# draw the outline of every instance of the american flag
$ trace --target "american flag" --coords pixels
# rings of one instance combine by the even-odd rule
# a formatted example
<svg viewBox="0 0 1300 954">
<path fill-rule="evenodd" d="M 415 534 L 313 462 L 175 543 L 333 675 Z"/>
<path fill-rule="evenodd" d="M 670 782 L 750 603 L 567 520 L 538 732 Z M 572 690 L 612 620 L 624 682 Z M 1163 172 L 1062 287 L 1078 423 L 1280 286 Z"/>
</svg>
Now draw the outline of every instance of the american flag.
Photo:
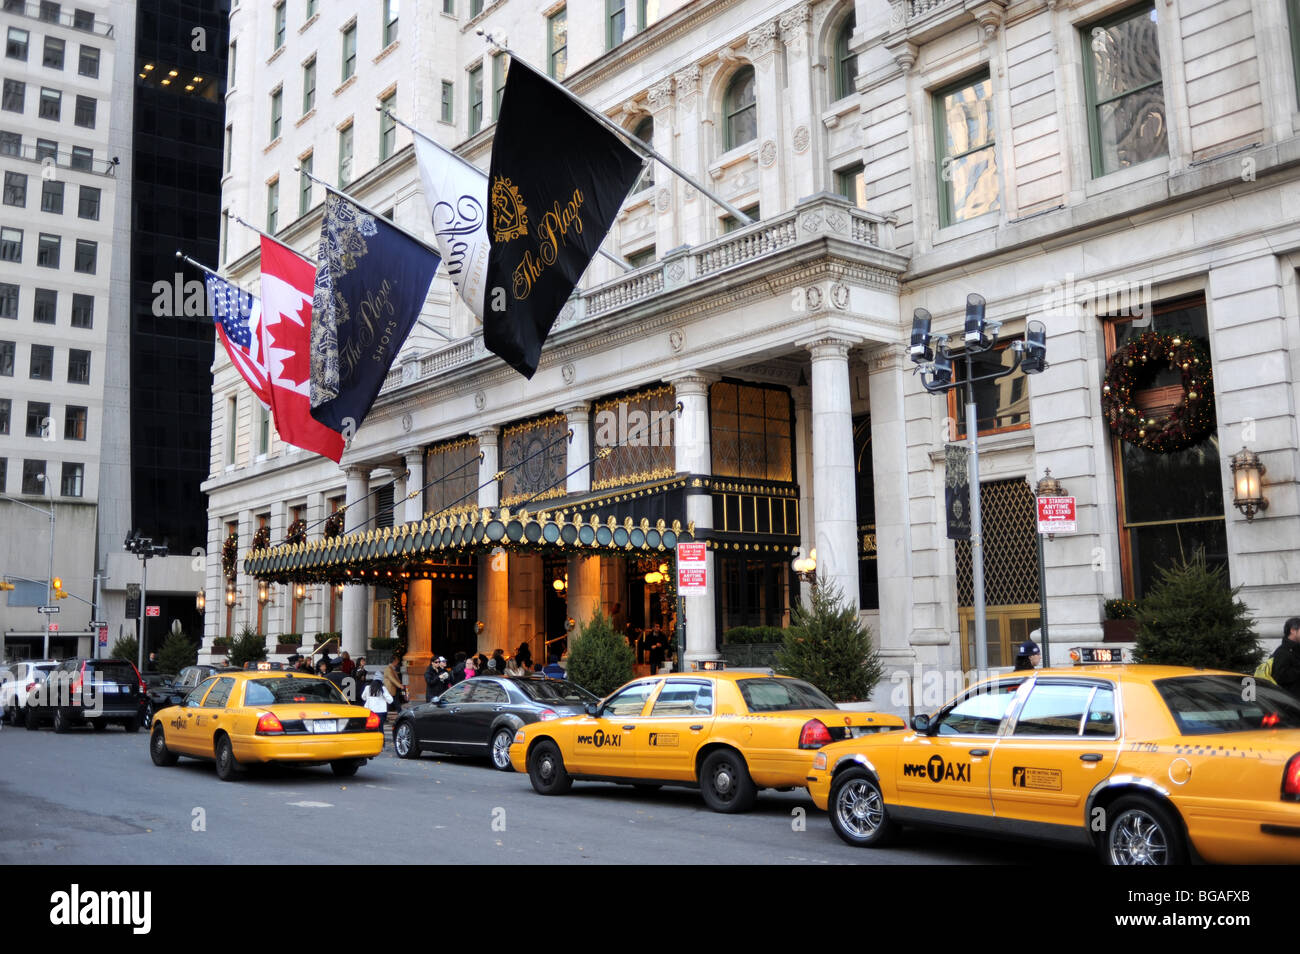
<svg viewBox="0 0 1300 954">
<path fill-rule="evenodd" d="M 261 337 L 259 331 L 261 319 L 261 303 L 250 294 L 215 276 L 207 275 L 206 284 L 211 312 L 220 338 L 233 364 L 264 406 L 269 406 L 269 399 L 267 370 L 261 351 Z"/>
</svg>

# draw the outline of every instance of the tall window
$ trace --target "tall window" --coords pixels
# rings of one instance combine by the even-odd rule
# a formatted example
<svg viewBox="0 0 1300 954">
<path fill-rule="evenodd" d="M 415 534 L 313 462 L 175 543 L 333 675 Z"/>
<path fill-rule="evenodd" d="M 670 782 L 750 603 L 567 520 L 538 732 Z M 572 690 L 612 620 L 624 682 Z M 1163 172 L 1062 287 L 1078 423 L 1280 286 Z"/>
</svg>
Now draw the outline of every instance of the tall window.
<svg viewBox="0 0 1300 954">
<path fill-rule="evenodd" d="M 273 20 L 273 51 L 279 50 L 284 46 L 286 34 L 286 3 L 282 2 L 274 7 Z"/>
<path fill-rule="evenodd" d="M 43 63 L 44 67 L 62 70 L 64 66 L 65 52 L 65 41 L 56 37 L 48 36 L 44 40 Z"/>
<path fill-rule="evenodd" d="M 93 167 L 93 150 L 87 147 L 71 146 L 70 168 L 85 171 L 91 171 Z"/>
<path fill-rule="evenodd" d="M 947 226 L 1000 209 L 996 160 L 991 79 L 986 75 L 956 85 L 934 95 L 935 132 L 938 156 L 940 226 Z"/>
<path fill-rule="evenodd" d="M 724 96 L 724 147 L 729 150 L 757 139 L 757 117 L 755 83 L 755 74 L 752 67 L 746 66 L 737 71 L 730 81 Z"/>
<path fill-rule="evenodd" d="M 470 135 L 476 134 L 482 128 L 483 116 L 483 71 L 481 63 L 472 68 L 469 72 L 469 125 L 468 130 Z"/>
<path fill-rule="evenodd" d="M 233 155 L 233 125 L 227 125 L 225 129 L 223 168 L 223 173 L 229 173 L 231 170 Z"/>
<path fill-rule="evenodd" d="M 65 183 L 53 180 L 43 180 L 42 185 L 42 198 L 41 207 L 42 211 L 57 214 L 62 214 L 64 206 L 64 193 Z"/>
<path fill-rule="evenodd" d="M 353 126 L 350 124 L 339 132 L 339 161 L 338 182 L 342 186 L 352 182 L 353 159 Z"/>
<path fill-rule="evenodd" d="M 4 110 L 22 113 L 25 107 L 25 83 L 8 79 L 4 79 L 3 94 L 0 105 Z"/>
<path fill-rule="evenodd" d="M 634 136 L 653 148 L 654 122 L 652 117 L 646 117 L 639 121 L 633 132 Z M 633 190 L 635 192 L 653 187 L 655 183 L 654 178 L 654 162 L 646 162 L 645 169 Z"/>
<path fill-rule="evenodd" d="M 8 398 L 2 398 L 0 401 L 0 435 L 9 435 L 11 428 L 12 400 Z"/>
<path fill-rule="evenodd" d="M 442 5 L 442 12 L 447 15 L 451 16 L 455 16 L 455 0 L 443 0 Z"/>
<path fill-rule="evenodd" d="M 356 67 L 357 45 L 356 25 L 354 22 L 344 30 L 342 36 L 342 80 L 345 81 L 354 75 Z"/>
<path fill-rule="evenodd" d="M 1228 557 L 1223 504 L 1222 461 L 1217 432 L 1212 428 L 1208 436 L 1197 444 L 1180 451 L 1161 454 L 1112 436 L 1120 533 L 1120 549 L 1126 597 L 1142 598 L 1154 583 L 1159 569 L 1203 546 L 1209 565 L 1227 567 Z M 1159 304 L 1151 309 L 1151 325 L 1136 327 L 1129 321 L 1107 321 L 1105 326 L 1108 357 L 1147 331 L 1178 335 L 1185 340 L 1200 339 L 1208 344 L 1208 323 L 1204 297 L 1197 296 Z M 1133 395 L 1141 412 L 1160 419 L 1183 398 L 1180 372 L 1162 367 L 1146 389 Z"/>
<path fill-rule="evenodd" d="M 1296 33 L 1300 28 L 1300 0 L 1287 0 L 1288 21 L 1292 55 L 1293 74 L 1295 79 L 1297 90 L 1297 100 L 1300 101 L 1300 33 Z"/>
<path fill-rule="evenodd" d="M 16 346 L 14 341 L 0 341 L 0 376 L 5 376 L 10 377 L 14 376 L 14 371 L 16 356 L 15 350 Z"/>
<path fill-rule="evenodd" d="M 35 380 L 53 381 L 53 346 L 33 344 L 30 349 L 29 378 Z"/>
<path fill-rule="evenodd" d="M 90 295 L 74 293 L 72 298 L 71 321 L 71 328 L 88 329 L 93 327 L 94 297 Z"/>
<path fill-rule="evenodd" d="M 47 460 L 36 460 L 26 459 L 24 461 L 21 492 L 30 495 L 43 495 L 45 491 L 45 484 L 42 478 L 46 471 Z"/>
<path fill-rule="evenodd" d="M 98 78 L 100 63 L 100 49 L 84 45 L 80 45 L 78 71 L 79 75 L 91 78 Z"/>
<path fill-rule="evenodd" d="M 397 41 L 398 36 L 399 0 L 384 0 L 383 31 L 383 46 L 385 47 Z"/>
<path fill-rule="evenodd" d="M 266 231 L 271 234 L 275 234 L 278 229 L 279 183 L 278 178 L 267 185 L 267 208 Z"/>
<path fill-rule="evenodd" d="M 38 247 L 37 266 L 56 269 L 60 267 L 61 253 L 61 236 L 47 233 L 40 233 L 38 239 Z"/>
<path fill-rule="evenodd" d="M 723 234 L 728 234 L 742 227 L 741 222 L 735 217 L 729 214 L 721 219 L 722 230 Z M 740 209 L 752 222 L 758 222 L 761 218 L 760 205 L 756 203 L 747 207 Z"/>
<path fill-rule="evenodd" d="M 61 91 L 49 88 L 42 87 L 40 93 L 39 107 L 38 114 L 40 118 L 58 121 L 61 117 Z"/>
<path fill-rule="evenodd" d="M 0 318 L 17 319 L 18 315 L 20 296 L 20 289 L 18 285 L 10 283 L 0 283 Z"/>
<path fill-rule="evenodd" d="M 710 388 L 710 412 L 712 471 L 715 475 L 781 481 L 793 481 L 792 403 L 788 392 L 780 388 L 719 381 Z"/>
<path fill-rule="evenodd" d="M 87 421 L 88 411 L 86 407 L 73 406 L 69 405 L 65 409 L 65 416 L 64 439 L 82 441 L 86 440 Z"/>
<path fill-rule="evenodd" d="M 52 0 L 41 0 L 39 7 L 39 16 L 42 21 L 57 24 L 60 19 L 61 4 Z"/>
<path fill-rule="evenodd" d="M 314 56 L 303 65 L 303 84 L 302 115 L 309 113 L 314 107 L 316 88 L 316 58 Z"/>
<path fill-rule="evenodd" d="M 562 8 L 549 17 L 547 22 L 548 40 L 548 71 L 551 77 L 558 80 L 564 80 L 567 70 L 567 8 Z"/>
<path fill-rule="evenodd" d="M 87 274 L 95 274 L 97 267 L 97 243 L 89 240 L 78 239 L 76 243 L 74 266 L 76 272 Z"/>
<path fill-rule="evenodd" d="M 62 464 L 61 481 L 61 495 L 68 497 L 83 497 L 84 464 L 65 462 Z"/>
<path fill-rule="evenodd" d="M 48 433 L 51 425 L 50 417 L 51 405 L 47 402 L 28 401 L 25 436 L 37 438 L 45 437 Z"/>
<path fill-rule="evenodd" d="M 310 153 L 299 160 L 300 174 L 300 192 L 299 215 L 305 215 L 310 209 L 312 205 L 313 183 L 309 175 L 312 171 L 314 154 Z"/>
<path fill-rule="evenodd" d="M 231 41 L 229 45 L 228 54 L 228 88 L 234 88 L 236 84 L 237 68 L 237 41 Z"/>
<path fill-rule="evenodd" d="M 858 163 L 836 171 L 835 176 L 836 192 L 847 199 L 859 208 L 865 210 L 867 206 L 864 167 L 864 163 Z"/>
<path fill-rule="evenodd" d="M 1166 116 L 1162 80 L 1156 7 L 1149 3 L 1083 29 L 1081 34 L 1093 172 L 1097 177 L 1168 154 Z"/>
<path fill-rule="evenodd" d="M 101 193 L 100 188 L 83 185 L 79 187 L 78 212 L 78 217 L 91 220 L 98 220 L 100 216 L 100 207 Z"/>
<path fill-rule="evenodd" d="M 20 207 L 25 207 L 27 190 L 27 175 L 22 173 L 5 171 L 3 201 L 5 205 Z"/>
<path fill-rule="evenodd" d="M 506 82 L 507 64 L 505 54 L 499 54 L 493 57 L 493 111 L 492 115 L 493 121 L 499 120 L 502 100 Z"/>
<path fill-rule="evenodd" d="M 606 0 L 606 49 L 611 50 L 623 42 L 626 25 L 626 0 Z"/>
<path fill-rule="evenodd" d="M 835 99 L 842 99 L 855 92 L 855 81 L 857 73 L 856 54 L 850 51 L 850 42 L 856 26 L 856 12 L 851 12 L 836 34 L 834 51 L 835 83 Z"/>
<path fill-rule="evenodd" d="M 237 437 L 237 396 L 229 396 L 226 402 L 225 425 L 225 463 L 227 467 L 236 465 Z"/>
<path fill-rule="evenodd" d="M 46 158 L 53 159 L 57 164 L 58 160 L 59 147 L 56 141 L 38 138 L 36 142 L 36 159 L 43 162 Z M 77 152 L 76 146 L 73 150 L 74 160 Z M 73 168 L 78 168 L 74 163 Z"/>
<path fill-rule="evenodd" d="M 91 353 L 85 350 L 75 349 L 70 349 L 69 353 L 68 376 L 68 383 L 83 384 L 90 384 L 90 377 Z"/>
<path fill-rule="evenodd" d="M 57 311 L 57 290 L 37 288 L 34 293 L 33 318 L 34 323 L 55 324 Z"/>
<path fill-rule="evenodd" d="M 484 5 L 483 0 L 470 0 L 470 15 L 471 19 L 478 16 L 483 11 Z"/>
<path fill-rule="evenodd" d="M 21 263 L 22 259 L 23 237 L 23 230 L 3 227 L 0 230 L 0 261 Z"/>
<path fill-rule="evenodd" d="M 306 0 L 304 22 L 309 21 L 318 14 L 318 0 Z"/>
<path fill-rule="evenodd" d="M 454 83 L 451 81 L 443 80 L 441 84 L 441 108 L 440 115 L 441 121 L 449 123 L 454 122 Z"/>
<path fill-rule="evenodd" d="M 271 417 L 269 409 L 259 403 L 256 408 L 257 420 L 256 438 L 257 442 L 257 456 L 266 457 L 270 452 Z"/>
<path fill-rule="evenodd" d="M 29 31 L 15 27 L 9 27 L 7 36 L 6 55 L 9 58 L 26 61 L 28 57 L 30 35 Z"/>
<path fill-rule="evenodd" d="M 22 134 L 9 131 L 0 131 L 0 155 L 18 156 L 22 156 Z"/>
<path fill-rule="evenodd" d="M 1030 408 L 1026 375 L 1021 370 L 998 379 L 979 381 L 981 377 L 1012 366 L 1015 353 L 1006 345 L 971 356 L 976 378 L 975 389 L 976 419 L 980 435 L 1030 427 Z M 966 390 L 954 388 L 948 395 L 949 415 L 956 421 L 956 432 L 959 439 L 966 439 Z M 963 383 L 967 379 L 965 355 L 954 355 L 953 370 L 955 380 Z"/>
<path fill-rule="evenodd" d="M 270 141 L 274 142 L 281 134 L 283 107 L 283 88 L 278 88 L 271 93 Z"/>
<path fill-rule="evenodd" d="M 395 153 L 396 131 L 397 125 L 394 119 L 387 113 L 396 107 L 396 91 L 381 99 L 379 147 L 379 161 L 385 160 Z"/>
</svg>

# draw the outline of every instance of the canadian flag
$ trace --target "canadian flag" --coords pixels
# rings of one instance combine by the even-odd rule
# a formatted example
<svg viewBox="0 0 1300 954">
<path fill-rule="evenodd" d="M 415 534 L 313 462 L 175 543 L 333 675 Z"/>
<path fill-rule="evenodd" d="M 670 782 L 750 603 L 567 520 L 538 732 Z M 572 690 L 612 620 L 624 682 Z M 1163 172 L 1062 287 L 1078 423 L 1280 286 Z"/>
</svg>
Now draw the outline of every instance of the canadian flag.
<svg viewBox="0 0 1300 954">
<path fill-rule="evenodd" d="M 284 441 L 339 462 L 344 448 L 343 436 L 313 418 L 310 412 L 310 366 L 311 316 L 315 277 L 315 267 L 281 244 L 264 237 L 261 242 L 262 350 L 266 363 L 271 407 L 277 431 Z"/>
</svg>

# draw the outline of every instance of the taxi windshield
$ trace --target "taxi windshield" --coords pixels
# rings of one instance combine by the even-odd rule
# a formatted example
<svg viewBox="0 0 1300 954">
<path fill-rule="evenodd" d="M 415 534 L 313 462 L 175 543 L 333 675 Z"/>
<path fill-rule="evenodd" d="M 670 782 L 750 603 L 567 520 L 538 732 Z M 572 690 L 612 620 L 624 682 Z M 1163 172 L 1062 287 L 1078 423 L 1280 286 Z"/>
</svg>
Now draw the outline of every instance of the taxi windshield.
<svg viewBox="0 0 1300 954">
<path fill-rule="evenodd" d="M 1201 735 L 1273 729 L 1300 729 L 1300 703 L 1278 687 L 1265 681 L 1243 676 L 1216 676 L 1204 675 L 1155 680 L 1155 685 L 1174 718 L 1181 733 L 1185 735 Z"/>
<path fill-rule="evenodd" d="M 758 677 L 737 680 L 737 684 L 750 712 L 769 712 L 811 709 L 836 709 L 835 703 L 812 685 L 796 679 Z"/>
<path fill-rule="evenodd" d="M 249 680 L 245 694 L 245 706 L 261 706 L 282 703 L 313 703 L 348 704 L 333 683 L 326 680 L 286 677 Z"/>
</svg>

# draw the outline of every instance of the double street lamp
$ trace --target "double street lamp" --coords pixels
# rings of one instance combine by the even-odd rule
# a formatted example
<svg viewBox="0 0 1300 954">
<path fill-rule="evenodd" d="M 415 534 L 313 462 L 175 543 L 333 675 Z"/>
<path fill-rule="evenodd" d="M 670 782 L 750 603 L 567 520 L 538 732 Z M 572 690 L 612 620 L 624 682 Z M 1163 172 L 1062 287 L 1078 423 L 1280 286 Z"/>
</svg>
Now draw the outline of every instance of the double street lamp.
<svg viewBox="0 0 1300 954">
<path fill-rule="evenodd" d="M 1045 327 L 1041 321 L 1029 320 L 1023 339 L 1010 342 L 1014 357 L 1012 365 L 976 376 L 974 356 L 994 350 L 998 344 L 1001 322 L 986 321 L 984 296 L 972 293 L 967 298 L 961 348 L 950 349 L 948 335 L 931 333 L 932 317 L 928 309 L 914 309 L 909 355 L 921 375 L 923 387 L 930 393 L 942 393 L 965 385 L 967 389 L 966 430 L 969 443 L 970 531 L 975 633 L 975 668 L 982 672 L 988 669 L 978 445 L 978 428 L 975 384 L 1008 376 L 1018 370 L 1026 374 L 1040 373 L 1047 367 Z M 965 381 L 954 380 L 954 361 L 964 358 L 966 366 Z"/>
<path fill-rule="evenodd" d="M 152 538 L 142 536 L 137 529 L 127 536 L 124 543 L 124 550 L 140 557 L 143 562 L 141 596 L 137 621 L 138 667 L 142 672 L 144 667 L 145 635 L 145 622 L 147 606 L 147 572 L 148 562 L 151 558 L 168 556 L 168 548 L 167 544 L 155 545 Z"/>
</svg>

